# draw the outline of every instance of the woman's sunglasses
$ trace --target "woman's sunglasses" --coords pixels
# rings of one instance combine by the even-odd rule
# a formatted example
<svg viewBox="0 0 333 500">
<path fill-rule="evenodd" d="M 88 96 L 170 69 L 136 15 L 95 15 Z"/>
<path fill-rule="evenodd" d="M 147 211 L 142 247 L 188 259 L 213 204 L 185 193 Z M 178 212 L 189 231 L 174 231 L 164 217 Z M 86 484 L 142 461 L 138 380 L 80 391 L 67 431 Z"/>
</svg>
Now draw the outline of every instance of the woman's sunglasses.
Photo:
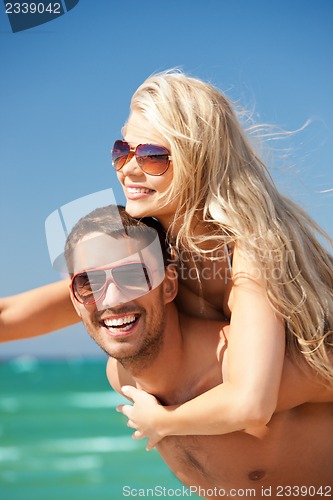
<svg viewBox="0 0 333 500">
<path fill-rule="evenodd" d="M 131 148 L 127 141 L 117 140 L 114 144 L 111 152 L 112 156 L 112 163 L 116 171 L 118 171 L 125 165 L 135 156 L 137 162 L 139 166 L 146 174 L 156 176 L 164 174 L 169 167 L 171 157 L 169 152 L 165 147 L 156 145 L 146 144 L 140 144 L 135 148 Z"/>
<path fill-rule="evenodd" d="M 148 293 L 152 288 L 152 282 L 150 273 L 147 267 L 141 263 L 129 263 L 123 265 L 94 269 L 79 273 L 73 276 L 71 283 L 71 290 L 76 300 L 80 303 L 86 305 L 90 305 L 94 304 L 105 297 L 108 284 L 112 282 L 132 300 Z"/>
</svg>

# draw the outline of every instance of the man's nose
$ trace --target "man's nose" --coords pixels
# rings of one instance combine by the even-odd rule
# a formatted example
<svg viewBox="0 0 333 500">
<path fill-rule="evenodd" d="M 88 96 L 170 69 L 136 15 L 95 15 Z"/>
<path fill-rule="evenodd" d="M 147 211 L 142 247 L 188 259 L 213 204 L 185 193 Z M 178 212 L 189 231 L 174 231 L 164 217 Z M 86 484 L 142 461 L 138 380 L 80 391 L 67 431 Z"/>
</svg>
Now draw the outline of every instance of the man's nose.
<svg viewBox="0 0 333 500">
<path fill-rule="evenodd" d="M 115 307 L 118 306 L 127 301 L 125 296 L 123 292 L 112 282 L 107 283 L 107 287 L 103 298 L 100 302 L 101 308 L 104 309 L 111 307 Z"/>
</svg>

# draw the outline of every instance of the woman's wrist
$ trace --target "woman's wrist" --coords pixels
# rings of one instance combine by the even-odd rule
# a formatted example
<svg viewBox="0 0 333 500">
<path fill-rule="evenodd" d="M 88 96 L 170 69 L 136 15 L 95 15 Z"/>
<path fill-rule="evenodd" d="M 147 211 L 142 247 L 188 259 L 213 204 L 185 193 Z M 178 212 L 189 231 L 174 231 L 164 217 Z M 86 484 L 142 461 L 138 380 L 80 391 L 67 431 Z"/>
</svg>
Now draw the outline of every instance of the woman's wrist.
<svg viewBox="0 0 333 500">
<path fill-rule="evenodd" d="M 179 427 L 177 423 L 175 411 L 179 406 L 159 406 L 159 412 L 157 416 L 156 427 L 158 430 L 158 434 L 163 438 L 167 436 L 176 435 L 181 434 Z"/>
</svg>

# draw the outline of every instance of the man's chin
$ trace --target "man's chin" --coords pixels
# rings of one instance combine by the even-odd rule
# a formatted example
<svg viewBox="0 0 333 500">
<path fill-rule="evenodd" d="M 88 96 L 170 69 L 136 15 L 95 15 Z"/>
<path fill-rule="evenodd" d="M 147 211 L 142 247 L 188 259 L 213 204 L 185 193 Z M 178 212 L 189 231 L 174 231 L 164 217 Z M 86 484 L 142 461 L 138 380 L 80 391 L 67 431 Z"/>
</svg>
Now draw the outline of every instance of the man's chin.
<svg viewBox="0 0 333 500">
<path fill-rule="evenodd" d="M 117 359 L 125 358 L 130 357 L 135 354 L 136 349 L 135 345 L 136 343 L 136 335 L 131 335 L 131 332 L 124 332 L 124 335 L 120 332 L 116 335 L 111 333 L 105 326 L 97 325 L 89 325 L 85 324 L 86 329 L 91 337 L 94 341 L 107 355 Z"/>
<path fill-rule="evenodd" d="M 134 346 L 124 342 L 121 343 L 117 342 L 113 342 L 112 340 L 98 339 L 94 338 L 95 341 L 100 348 L 109 356 L 121 362 L 122 360 L 131 359 L 137 354 L 137 348 Z"/>
</svg>

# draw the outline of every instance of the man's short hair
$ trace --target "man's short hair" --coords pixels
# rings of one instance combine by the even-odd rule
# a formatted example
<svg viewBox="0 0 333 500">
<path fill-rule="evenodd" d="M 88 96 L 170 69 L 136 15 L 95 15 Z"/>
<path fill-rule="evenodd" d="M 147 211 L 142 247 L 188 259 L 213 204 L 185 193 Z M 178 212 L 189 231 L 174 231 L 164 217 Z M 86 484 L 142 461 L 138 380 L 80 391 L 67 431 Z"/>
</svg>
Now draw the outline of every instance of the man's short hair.
<svg viewBox="0 0 333 500">
<path fill-rule="evenodd" d="M 160 223 L 155 219 L 151 217 L 146 217 L 139 219 L 130 216 L 126 211 L 124 206 L 118 205 L 108 205 L 108 206 L 95 209 L 87 215 L 83 217 L 75 224 L 67 238 L 64 253 L 68 270 L 73 269 L 73 255 L 75 248 L 80 240 L 86 235 L 96 232 L 105 234 L 117 239 L 127 237 L 143 240 L 146 245 L 151 244 L 157 233 L 159 239 L 165 267 L 172 262 L 170 247 L 167 240 L 166 233 Z"/>
</svg>

